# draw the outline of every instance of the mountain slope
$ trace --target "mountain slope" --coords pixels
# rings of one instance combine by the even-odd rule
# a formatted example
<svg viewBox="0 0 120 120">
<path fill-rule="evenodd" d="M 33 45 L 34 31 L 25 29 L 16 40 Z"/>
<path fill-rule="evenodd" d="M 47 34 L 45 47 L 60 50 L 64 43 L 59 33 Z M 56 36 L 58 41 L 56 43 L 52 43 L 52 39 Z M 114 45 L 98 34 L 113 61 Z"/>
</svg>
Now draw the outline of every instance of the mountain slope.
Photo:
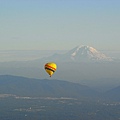
<svg viewBox="0 0 120 120">
<path fill-rule="evenodd" d="M 120 86 L 117 87 L 112 89 L 106 92 L 106 95 L 109 99 L 116 100 L 120 101 Z"/>
<path fill-rule="evenodd" d="M 31 96 L 48 97 L 73 97 L 77 98 L 84 97 L 95 97 L 99 94 L 97 92 L 86 86 L 75 83 L 65 81 L 57 80 L 48 80 L 32 79 L 23 77 L 13 76 L 5 75 L 1 75 L 0 78 L 0 94 L 12 94 L 20 96 Z"/>
<path fill-rule="evenodd" d="M 83 58 L 96 61 L 111 61 L 111 58 L 109 58 L 102 53 L 96 50 L 95 48 L 87 46 L 78 46 L 75 51 L 71 54 L 71 58 L 74 60 L 81 60 L 79 59 Z"/>
<path fill-rule="evenodd" d="M 76 47 L 64 54 L 55 54 L 52 56 L 44 58 L 42 59 L 44 60 L 59 61 L 70 62 L 74 61 L 75 62 L 98 62 L 113 61 L 113 59 L 109 57 L 108 57 L 102 53 L 96 50 L 95 48 L 87 46 L 81 45 L 83 46 L 78 46 Z"/>
</svg>

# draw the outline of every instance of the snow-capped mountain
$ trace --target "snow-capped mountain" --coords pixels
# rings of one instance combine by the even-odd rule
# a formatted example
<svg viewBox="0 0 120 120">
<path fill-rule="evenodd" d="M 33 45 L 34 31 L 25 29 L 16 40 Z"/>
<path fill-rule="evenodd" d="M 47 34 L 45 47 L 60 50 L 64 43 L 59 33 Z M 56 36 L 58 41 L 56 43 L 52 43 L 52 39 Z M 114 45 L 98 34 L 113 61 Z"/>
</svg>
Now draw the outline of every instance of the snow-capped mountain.
<svg viewBox="0 0 120 120">
<path fill-rule="evenodd" d="M 109 61 L 113 61 L 113 59 L 109 57 L 108 57 L 104 54 L 98 51 L 94 48 L 89 46 L 81 45 L 82 46 L 78 46 L 76 47 L 64 54 L 54 54 L 54 55 L 47 58 L 45 59 L 48 59 L 50 61 L 56 61 L 69 62 L 73 62 L 71 61 L 78 62 L 102 62 Z"/>
<path fill-rule="evenodd" d="M 94 61 L 112 61 L 112 58 L 108 57 L 104 54 L 96 50 L 95 48 L 87 46 L 81 45 L 83 46 L 79 46 L 70 51 L 71 53 L 71 59 L 77 61 L 81 60 Z"/>
</svg>

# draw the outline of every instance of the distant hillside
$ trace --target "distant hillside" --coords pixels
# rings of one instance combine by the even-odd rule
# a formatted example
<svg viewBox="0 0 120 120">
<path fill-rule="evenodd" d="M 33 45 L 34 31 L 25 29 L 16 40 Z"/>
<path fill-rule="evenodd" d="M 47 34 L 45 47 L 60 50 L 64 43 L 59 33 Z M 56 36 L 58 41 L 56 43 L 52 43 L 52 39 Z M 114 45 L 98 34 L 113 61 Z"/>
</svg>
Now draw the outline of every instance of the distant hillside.
<svg viewBox="0 0 120 120">
<path fill-rule="evenodd" d="M 90 98 L 94 99 L 96 98 L 110 100 L 120 101 L 120 86 L 117 87 L 106 92 L 102 93 L 98 92 L 87 86 L 76 83 L 66 81 L 58 80 L 39 79 L 31 78 L 22 77 L 18 76 L 4 75 L 0 75 L 0 94 L 11 94 L 19 96 L 39 97 L 61 97 L 78 98 Z"/>
<path fill-rule="evenodd" d="M 119 86 L 115 88 L 110 90 L 107 92 L 106 91 L 106 95 L 109 99 L 116 100 L 120 101 L 120 86 Z"/>
<path fill-rule="evenodd" d="M 73 97 L 77 98 L 84 97 L 95 97 L 99 94 L 97 92 L 86 86 L 75 83 L 65 81 L 57 80 L 45 80 L 47 79 L 42 80 L 38 79 L 30 78 L 21 77 L 17 76 L 1 75 L 0 78 L 0 94 L 12 94 L 20 96 L 31 96 L 48 97 Z"/>
</svg>

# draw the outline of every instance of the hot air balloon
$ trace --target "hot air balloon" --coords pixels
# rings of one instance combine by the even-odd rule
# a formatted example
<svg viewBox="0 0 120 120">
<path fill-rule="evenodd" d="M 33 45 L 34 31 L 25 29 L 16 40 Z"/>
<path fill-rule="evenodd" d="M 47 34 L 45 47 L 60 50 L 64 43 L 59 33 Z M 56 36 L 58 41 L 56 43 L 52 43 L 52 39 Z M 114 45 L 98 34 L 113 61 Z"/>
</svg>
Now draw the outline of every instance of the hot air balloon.
<svg viewBox="0 0 120 120">
<path fill-rule="evenodd" d="M 57 65 L 55 63 L 51 62 L 52 63 L 46 63 L 44 67 L 46 71 L 50 76 L 51 77 L 56 70 L 57 69 Z"/>
</svg>

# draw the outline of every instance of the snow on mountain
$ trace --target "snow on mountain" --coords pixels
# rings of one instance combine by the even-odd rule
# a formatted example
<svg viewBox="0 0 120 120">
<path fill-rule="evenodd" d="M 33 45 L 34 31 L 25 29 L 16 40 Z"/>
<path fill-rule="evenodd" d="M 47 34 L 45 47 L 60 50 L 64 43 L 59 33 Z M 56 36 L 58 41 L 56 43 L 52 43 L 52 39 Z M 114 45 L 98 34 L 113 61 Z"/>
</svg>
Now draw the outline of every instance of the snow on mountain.
<svg viewBox="0 0 120 120">
<path fill-rule="evenodd" d="M 47 60 L 52 61 L 56 61 L 69 62 L 73 62 L 71 61 L 78 62 L 98 62 L 113 61 L 113 59 L 109 57 L 108 57 L 104 54 L 98 51 L 94 48 L 89 46 L 81 45 L 82 46 L 78 46 L 76 47 L 64 54 L 53 54 L 55 55 L 48 57 L 50 58 L 46 58 Z"/>
<path fill-rule="evenodd" d="M 112 61 L 112 58 L 108 57 L 104 54 L 96 50 L 95 48 L 87 46 L 81 45 L 83 46 L 79 46 L 75 48 L 77 49 L 73 49 L 71 53 L 71 59 L 76 60 L 74 61 L 83 60 L 92 61 L 90 60 L 95 61 Z"/>
</svg>

